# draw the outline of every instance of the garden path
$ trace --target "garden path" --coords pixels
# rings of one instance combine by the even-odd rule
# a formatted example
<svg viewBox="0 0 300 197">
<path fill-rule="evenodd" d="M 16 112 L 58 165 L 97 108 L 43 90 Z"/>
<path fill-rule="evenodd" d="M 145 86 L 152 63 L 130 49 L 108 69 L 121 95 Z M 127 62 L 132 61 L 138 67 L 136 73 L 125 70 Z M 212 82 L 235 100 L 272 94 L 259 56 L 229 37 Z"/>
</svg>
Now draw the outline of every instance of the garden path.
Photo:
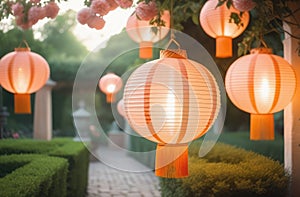
<svg viewBox="0 0 300 197">
<path fill-rule="evenodd" d="M 88 193 L 87 197 L 135 197 L 157 197 L 161 196 L 160 193 L 159 180 L 150 169 L 140 163 L 123 152 L 115 149 L 103 146 L 99 148 L 102 154 L 101 156 L 105 157 L 110 160 L 107 162 L 96 161 L 90 162 L 89 170 L 89 174 Z M 122 171 L 112 167 L 109 164 L 109 162 L 113 162 L 122 163 L 122 166 L 129 167 L 126 169 L 135 169 L 135 171 L 144 171 L 142 172 L 130 172 Z"/>
</svg>

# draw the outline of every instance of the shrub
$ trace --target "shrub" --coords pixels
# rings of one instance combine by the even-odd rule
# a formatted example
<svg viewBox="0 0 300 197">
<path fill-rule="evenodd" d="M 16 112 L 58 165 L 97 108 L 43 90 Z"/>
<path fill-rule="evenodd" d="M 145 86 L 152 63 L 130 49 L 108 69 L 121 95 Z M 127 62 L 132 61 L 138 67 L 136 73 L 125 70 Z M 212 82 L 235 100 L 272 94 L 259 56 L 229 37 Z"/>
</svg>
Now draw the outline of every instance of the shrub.
<svg viewBox="0 0 300 197">
<path fill-rule="evenodd" d="M 66 196 L 66 182 L 67 178 L 68 164 L 67 160 L 62 158 L 52 157 L 40 155 L 32 155 L 29 154 L 25 155 L 10 155 L 0 156 L 0 169 L 7 169 L 8 166 L 14 166 L 14 171 L 6 174 L 3 178 L 0 178 L 0 196 L 6 197 L 37 196 Z"/>
<path fill-rule="evenodd" d="M 87 186 L 88 176 L 89 156 L 89 152 L 83 144 L 79 142 L 75 142 L 69 138 L 58 138 L 50 141 L 34 140 L 29 139 L 15 140 L 8 139 L 6 140 L 2 140 L 0 144 L 0 155 L 19 154 L 42 154 L 51 156 L 60 157 L 67 159 L 69 164 L 68 168 L 67 181 L 67 196 L 77 197 L 78 196 L 84 196 L 86 192 Z"/>
<path fill-rule="evenodd" d="M 180 179 L 173 179 L 161 178 L 160 181 L 162 192 L 162 196 L 224 196 L 228 197 L 233 196 L 250 196 L 265 196 L 285 196 L 287 191 L 289 178 L 286 173 L 282 165 L 278 162 L 252 152 L 251 152 L 228 145 L 217 143 L 213 149 L 203 158 L 198 158 L 199 141 L 190 145 L 189 156 L 189 177 Z"/>
<path fill-rule="evenodd" d="M 67 196 L 74 197 L 78 197 L 85 196 L 87 186 L 88 182 L 88 177 L 89 157 L 89 153 L 85 146 L 81 143 L 76 142 L 72 143 L 67 143 L 63 146 L 53 150 L 53 151 L 49 152 L 49 155 L 58 157 L 62 157 L 67 159 L 69 163 L 69 170 L 67 182 L 67 192 L 68 190 Z"/>
</svg>

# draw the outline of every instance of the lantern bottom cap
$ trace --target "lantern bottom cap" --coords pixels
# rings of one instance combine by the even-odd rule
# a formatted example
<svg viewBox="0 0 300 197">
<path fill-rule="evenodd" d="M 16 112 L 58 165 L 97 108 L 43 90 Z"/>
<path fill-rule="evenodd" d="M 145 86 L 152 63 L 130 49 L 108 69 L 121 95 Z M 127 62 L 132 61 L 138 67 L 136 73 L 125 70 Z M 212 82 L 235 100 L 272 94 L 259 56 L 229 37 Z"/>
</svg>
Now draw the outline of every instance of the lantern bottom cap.
<svg viewBox="0 0 300 197">
<path fill-rule="evenodd" d="M 153 43 L 151 42 L 146 41 L 142 41 L 141 43 L 140 41 L 139 56 L 142 59 L 151 59 L 153 56 L 153 50 L 152 52 Z"/>
<path fill-rule="evenodd" d="M 16 114 L 31 114 L 31 107 L 30 94 L 14 94 L 14 110 Z"/>
<path fill-rule="evenodd" d="M 250 139 L 253 140 L 274 140 L 274 118 L 273 114 L 251 114 L 250 121 Z"/>
<path fill-rule="evenodd" d="M 183 178 L 188 176 L 188 145 L 186 144 L 170 145 L 162 145 L 158 144 L 157 147 L 156 152 L 155 173 L 156 176 L 168 178 Z"/>
<path fill-rule="evenodd" d="M 227 36 L 220 36 L 216 37 L 216 57 L 219 58 L 228 58 L 232 57 L 232 38 Z"/>
</svg>

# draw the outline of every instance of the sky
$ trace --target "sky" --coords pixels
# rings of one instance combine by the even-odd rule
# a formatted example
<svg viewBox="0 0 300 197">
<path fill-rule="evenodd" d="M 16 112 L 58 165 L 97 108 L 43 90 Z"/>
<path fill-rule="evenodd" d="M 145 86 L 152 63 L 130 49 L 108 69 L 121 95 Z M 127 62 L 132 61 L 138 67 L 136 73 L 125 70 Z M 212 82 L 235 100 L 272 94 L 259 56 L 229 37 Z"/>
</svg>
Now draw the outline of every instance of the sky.
<svg viewBox="0 0 300 197">
<path fill-rule="evenodd" d="M 118 8 L 108 13 L 108 14 L 102 18 L 106 21 L 104 28 L 100 30 L 93 29 L 85 25 L 81 25 L 78 21 L 73 33 L 77 36 L 77 37 L 87 48 L 87 49 L 91 51 L 101 44 L 108 40 L 110 36 L 120 33 L 126 25 L 127 20 L 134 10 L 134 8 L 124 9 Z M 77 12 L 81 9 L 85 7 L 84 0 L 70 0 L 66 2 L 61 2 L 60 7 L 60 14 L 70 9 L 71 9 Z"/>
</svg>

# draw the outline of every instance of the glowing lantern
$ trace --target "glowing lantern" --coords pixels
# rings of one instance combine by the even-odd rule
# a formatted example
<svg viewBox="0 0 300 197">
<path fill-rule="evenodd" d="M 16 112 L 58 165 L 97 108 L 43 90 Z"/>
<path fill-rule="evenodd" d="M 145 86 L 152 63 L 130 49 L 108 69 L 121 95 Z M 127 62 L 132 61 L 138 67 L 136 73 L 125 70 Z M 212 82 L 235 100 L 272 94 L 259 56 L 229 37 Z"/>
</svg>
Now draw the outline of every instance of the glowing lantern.
<svg viewBox="0 0 300 197">
<path fill-rule="evenodd" d="M 112 73 L 108 73 L 100 79 L 99 84 L 100 90 L 106 94 L 106 99 L 108 103 L 110 103 L 115 102 L 115 96 L 114 96 L 122 87 L 122 79 L 118 76 Z"/>
<path fill-rule="evenodd" d="M 35 53 L 30 51 L 30 48 L 16 48 L 14 52 L 9 53 L 2 58 L 0 62 L 0 74 L 1 84 L 3 88 L 12 93 L 14 93 L 14 105 L 15 113 L 31 113 L 30 94 L 37 91 L 45 84 L 49 77 L 50 72 L 48 63 L 43 57 Z"/>
<path fill-rule="evenodd" d="M 218 114 L 220 107 L 220 99 L 219 88 L 212 74 L 202 65 L 186 58 L 185 51 L 163 50 L 161 53 L 161 59 L 151 61 L 144 64 L 132 73 L 127 82 L 124 92 L 124 106 L 127 119 L 132 128 L 142 136 L 154 142 L 158 143 L 156 151 L 156 175 L 163 177 L 176 178 L 188 176 L 188 143 L 193 140 L 200 137 L 206 133 L 214 122 Z"/>
<path fill-rule="evenodd" d="M 162 39 L 168 34 L 170 25 L 170 15 L 169 11 L 164 11 L 161 17 L 161 19 L 165 22 L 165 26 L 161 26 L 159 27 L 152 25 L 149 24 L 151 20 L 145 21 L 147 20 L 139 20 L 136 16 L 136 14 L 132 14 L 127 21 L 126 30 L 131 39 L 138 43 L 139 43 L 140 47 L 139 52 L 139 57 L 145 59 L 152 58 L 152 49 L 153 43 L 157 42 Z M 153 28 L 157 28 L 156 32 L 153 31 Z"/>
<path fill-rule="evenodd" d="M 216 7 L 220 1 L 217 0 L 208 0 L 204 5 L 200 13 L 200 23 L 204 31 L 210 36 L 216 39 L 216 57 L 223 58 L 232 57 L 232 39 L 240 35 L 246 28 L 249 22 L 249 13 L 245 12 L 240 16 L 242 25 L 237 25 L 232 21 L 230 19 L 231 13 L 236 13 L 240 15 L 240 11 L 236 10 L 232 5 L 229 10 L 225 4 L 225 2 L 223 5 Z"/>
<path fill-rule="evenodd" d="M 232 102 L 239 108 L 251 114 L 250 137 L 251 140 L 270 140 L 274 139 L 274 122 L 273 113 L 280 111 L 290 102 L 295 92 L 296 84 L 296 79 L 294 71 L 290 64 L 282 58 L 272 54 L 272 49 L 261 48 L 263 49 L 258 49 L 252 50 L 250 55 L 243 56 L 235 61 L 230 67 L 227 72 L 225 82 L 227 93 Z"/>
</svg>

